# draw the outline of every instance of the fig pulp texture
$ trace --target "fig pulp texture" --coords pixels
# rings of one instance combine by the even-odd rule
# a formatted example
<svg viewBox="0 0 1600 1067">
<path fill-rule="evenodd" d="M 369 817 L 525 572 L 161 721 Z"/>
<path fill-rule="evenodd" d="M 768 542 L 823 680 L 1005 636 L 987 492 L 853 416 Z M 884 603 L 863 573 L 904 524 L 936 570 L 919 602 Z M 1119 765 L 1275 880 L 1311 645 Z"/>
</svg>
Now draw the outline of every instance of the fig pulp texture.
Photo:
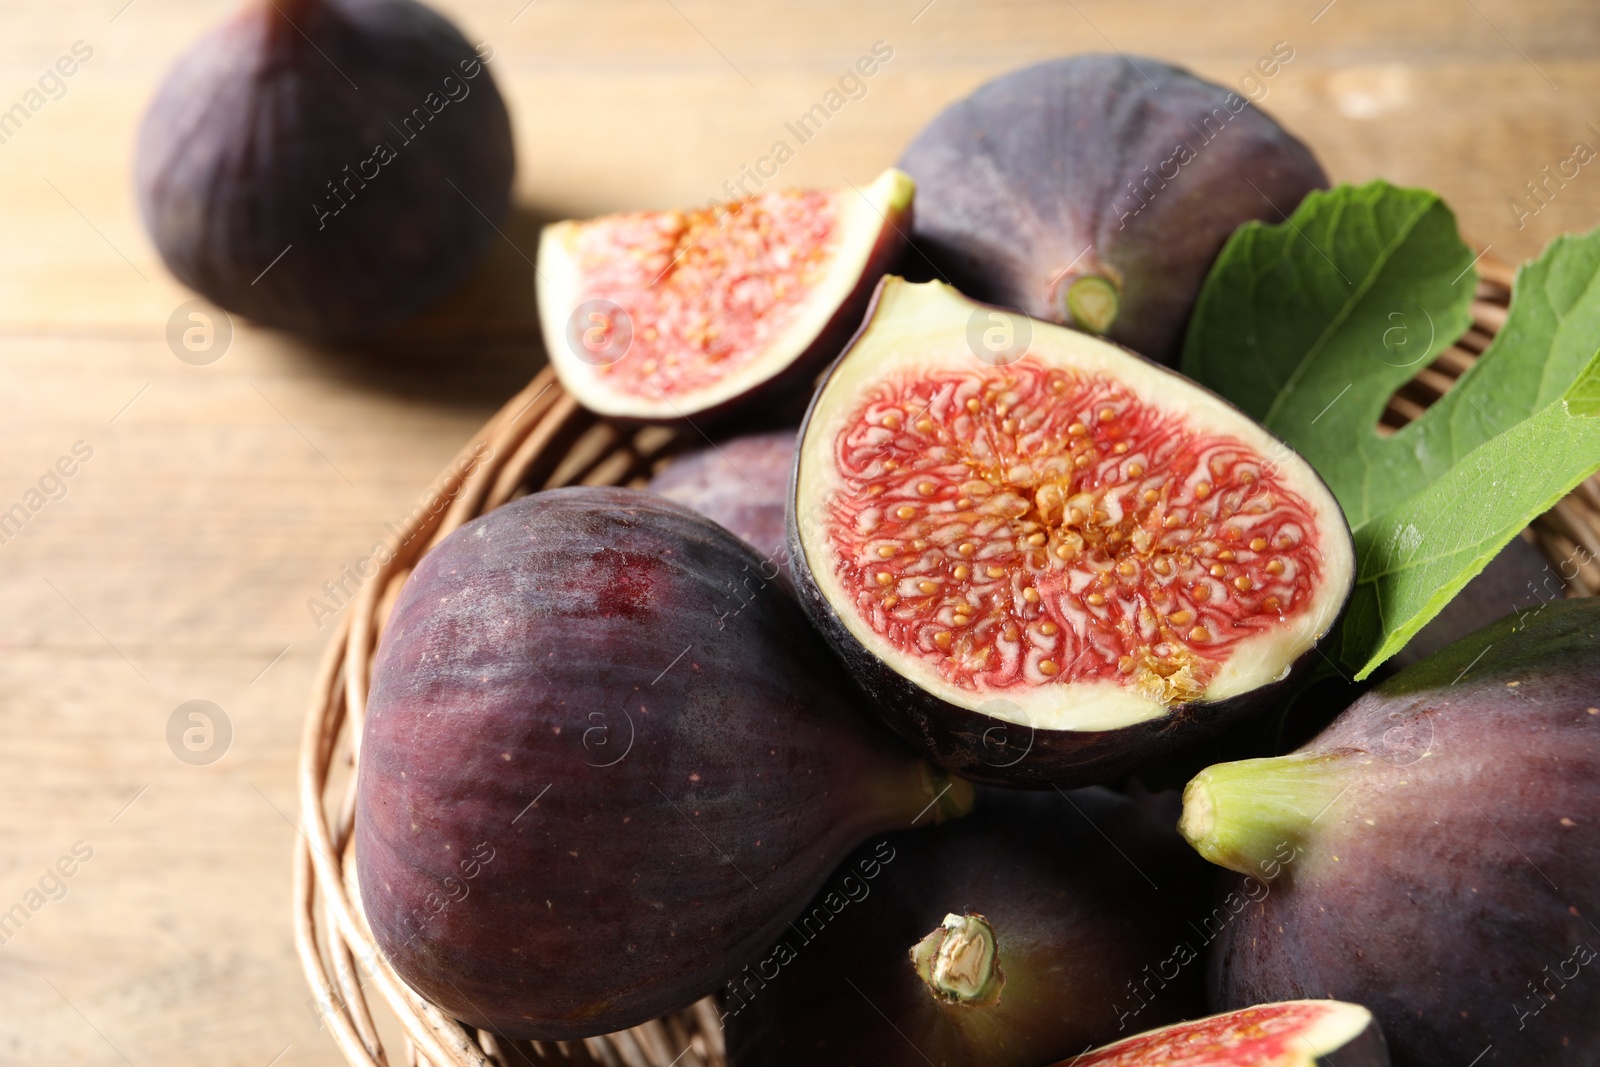
<svg viewBox="0 0 1600 1067">
<path fill-rule="evenodd" d="M 1248 220 L 1278 221 L 1291 213 L 1308 191 L 1327 187 L 1326 177 L 1308 149 L 1245 98 L 1176 67 L 1144 57 L 1084 55 L 1047 61 L 1000 77 L 944 111 L 908 146 L 900 165 L 919 185 L 913 242 L 946 279 L 971 296 L 1109 337 L 1155 360 L 1175 366 L 1188 318 L 1204 278 L 1229 234 Z"/>
<path fill-rule="evenodd" d="M 1022 785 L 1105 783 L 1137 771 L 1261 705 L 1278 692 L 1333 624 L 1352 587 L 1353 549 L 1336 500 L 1306 463 L 1235 408 L 1180 376 L 1100 339 L 971 302 L 943 283 L 912 284 L 886 277 L 862 329 L 822 383 L 802 428 L 790 519 L 791 559 L 803 603 L 896 728 L 941 765 L 976 780 Z"/>
<path fill-rule="evenodd" d="M 1359 1005 L 1329 1000 L 1300 1000 L 1254 1006 L 1203 1019 L 1179 1023 L 1147 1032 L 1061 1062 L 1054 1067 L 1289 1067 L 1389 1067 L 1382 1033 L 1369 1011 Z"/>
<path fill-rule="evenodd" d="M 1395 1064 L 1410 1067 L 1448 1063 L 1572 1065 L 1600 1062 L 1600 932 L 1600 701 L 1600 600 L 1556 601 L 1482 629 L 1377 686 L 1309 744 L 1289 756 L 1219 765 L 1199 774 L 1187 789 L 1181 830 L 1206 857 L 1240 873 L 1227 884 L 1233 893 L 1255 889 L 1216 942 L 1212 980 L 1217 1007 L 1279 997 L 1328 996 L 1364 1003 L 1382 1023 Z"/>
<path fill-rule="evenodd" d="M 899 258 L 909 226 L 914 186 L 903 173 L 889 169 L 866 189 L 768 189 L 744 200 L 679 211 L 627 213 L 546 226 L 540 241 L 537 288 L 545 346 L 565 388 L 593 411 L 615 418 L 667 422 L 769 411 L 773 403 L 809 391 L 815 376 L 839 351 L 858 325 L 877 280 Z"/>
<path fill-rule="evenodd" d="M 144 223 L 167 266 L 177 278 L 223 308 L 269 326 L 321 338 L 346 338 L 375 333 L 423 309 L 460 281 L 481 256 L 507 209 L 515 161 L 509 118 L 487 66 L 493 50 L 475 49 L 447 19 L 413 0 L 249 0 L 239 13 L 197 43 L 170 71 L 143 120 L 138 143 L 135 180 Z"/>
<path fill-rule="evenodd" d="M 1203 1005 L 1203 974 L 1190 925 L 1206 903 L 1212 880 L 1170 827 L 1158 824 L 1126 799 L 1099 788 L 1065 793 L 980 790 L 974 814 L 943 827 L 885 835 L 861 846 L 761 961 L 740 973 L 721 995 L 730 1058 L 735 1067 L 784 1067 L 816 1064 L 924 1067 L 926 1063 L 1032 1067 L 1147 1027 L 1198 1014 Z"/>
<path fill-rule="evenodd" d="M 776 570 L 789 573 L 785 519 L 785 506 L 797 435 L 793 428 L 737 437 L 676 457 L 652 479 L 647 488 L 709 517 L 754 547 L 764 560 L 763 575 L 770 579 Z"/>
<path fill-rule="evenodd" d="M 686 1005 L 721 985 L 772 942 L 849 850 L 869 835 L 963 811 L 972 788 L 936 777 L 865 714 L 788 594 L 776 585 L 753 593 L 739 582 L 758 559 L 750 548 L 707 519 L 645 492 L 574 487 L 539 493 L 500 508 L 453 533 L 422 559 L 397 602 L 376 656 L 358 780 L 356 851 L 362 902 L 374 936 L 400 975 L 427 998 L 474 1026 L 517 1038 L 570 1039 L 627 1028 Z"/>
</svg>

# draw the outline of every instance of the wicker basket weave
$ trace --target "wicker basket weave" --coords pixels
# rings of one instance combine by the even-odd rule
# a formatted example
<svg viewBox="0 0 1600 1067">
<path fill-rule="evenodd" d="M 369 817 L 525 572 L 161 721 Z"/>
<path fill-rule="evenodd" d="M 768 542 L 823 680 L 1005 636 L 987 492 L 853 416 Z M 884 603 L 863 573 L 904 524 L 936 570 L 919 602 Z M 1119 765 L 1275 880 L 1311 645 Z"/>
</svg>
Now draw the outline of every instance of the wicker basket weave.
<svg viewBox="0 0 1600 1067">
<path fill-rule="evenodd" d="M 507 1067 L 514 1064 L 602 1064 L 608 1067 L 723 1067 L 722 1036 L 709 998 L 683 1011 L 621 1033 L 567 1043 L 508 1042 L 462 1026 L 408 987 L 384 961 L 362 916 L 353 860 L 355 773 L 371 662 L 380 630 L 404 581 L 423 552 L 460 525 L 526 493 L 563 484 L 640 485 L 668 455 L 690 441 L 662 428 L 622 429 L 581 409 L 546 369 L 482 428 L 404 526 L 401 543 L 344 616 L 319 669 L 304 729 L 298 775 L 303 827 L 294 858 L 295 942 L 320 1015 L 351 1065 L 417 1064 L 438 1067 Z M 1394 398 L 1382 421 L 1391 430 L 1407 423 L 1451 387 L 1505 323 L 1513 272 L 1502 265 L 1482 261 L 1471 330 Z M 1573 596 L 1600 593 L 1600 479 L 1591 479 L 1533 524 L 1529 533 L 1549 560 L 1564 563 Z M 405 1047 L 397 1059 L 380 1042 L 370 1005 L 374 992 L 401 1025 Z"/>
</svg>

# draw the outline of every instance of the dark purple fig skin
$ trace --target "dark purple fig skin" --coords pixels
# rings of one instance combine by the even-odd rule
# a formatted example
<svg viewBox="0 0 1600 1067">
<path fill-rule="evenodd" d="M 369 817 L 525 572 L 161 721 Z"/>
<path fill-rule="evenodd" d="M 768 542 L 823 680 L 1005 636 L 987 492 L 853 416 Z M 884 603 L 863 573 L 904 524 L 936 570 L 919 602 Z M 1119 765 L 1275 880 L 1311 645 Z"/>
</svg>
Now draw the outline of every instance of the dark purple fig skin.
<svg viewBox="0 0 1600 1067">
<path fill-rule="evenodd" d="M 980 790 L 974 814 L 944 826 L 887 835 L 859 847 L 806 912 L 806 929 L 793 925 L 759 964 L 744 970 L 720 997 L 730 1061 L 736 1067 L 830 1064 L 893 1067 L 980 1063 L 988 1067 L 1031 1067 L 1157 1025 L 1198 1014 L 1203 1010 L 1203 969 L 1189 924 L 1204 909 L 1213 879 L 1177 835 L 1108 790 L 1092 789 L 1067 794 Z M 993 928 L 1004 983 L 997 1003 L 982 1006 L 937 1000 L 915 971 L 907 953 L 950 913 L 983 915 Z"/>
<path fill-rule="evenodd" d="M 171 273 L 217 305 L 263 324 L 316 338 L 343 339 L 375 333 L 427 307 L 464 277 L 481 256 L 508 207 L 515 160 L 509 117 L 482 55 L 442 16 L 413 0 L 254 0 L 199 42 L 171 69 L 140 127 L 135 180 L 144 223 Z M 387 163 L 376 152 L 381 144 L 393 153 Z"/>
<path fill-rule="evenodd" d="M 534 494 L 465 525 L 425 556 L 401 593 L 376 656 L 359 770 L 355 848 L 365 917 L 400 976 L 435 1003 L 473 1025 L 513 1037 L 572 1039 L 626 1028 L 686 1005 L 717 988 L 770 944 L 848 851 L 868 835 L 934 818 L 923 765 L 866 715 L 788 594 L 776 586 L 752 592 L 735 584 L 758 557 L 711 520 L 645 492 L 607 488 L 567 488 Z"/>
<path fill-rule="evenodd" d="M 1020 788 L 1071 788 L 1110 784 L 1168 762 L 1293 696 L 1314 674 L 1324 655 L 1314 646 L 1298 657 L 1281 680 L 1226 700 L 1173 705 L 1167 715 L 1130 726 L 1097 732 L 1041 729 L 1013 723 L 949 703 L 923 690 L 861 645 L 820 590 L 805 561 L 795 503 L 802 455 L 797 447 L 786 512 L 790 577 L 807 615 L 845 665 L 850 676 L 869 693 L 882 719 L 935 765 L 972 782 Z M 845 347 L 822 381 L 845 359 L 875 315 L 879 286 L 855 336 Z M 819 386 L 796 438 L 803 441 L 821 394 Z M 1353 580 L 1338 613 L 1340 620 L 1348 607 Z M 1129 356 L 1151 362 L 1134 351 Z M 1337 632 L 1338 618 L 1327 632 Z M 1337 532 L 1349 538 L 1348 527 Z"/>
<path fill-rule="evenodd" d="M 676 457 L 648 483 L 648 490 L 686 506 L 715 521 L 755 548 L 765 562 L 763 573 L 769 579 L 774 576 L 774 567 L 786 575 L 790 572 L 786 542 L 785 501 L 797 438 L 793 428 L 738 437 Z"/>
<path fill-rule="evenodd" d="M 849 672 L 872 697 L 883 720 L 932 763 L 972 782 L 1028 789 L 1067 788 L 1115 783 L 1217 737 L 1229 728 L 1285 699 L 1309 676 L 1318 658 L 1315 648 L 1302 655 L 1283 680 L 1225 701 L 1175 705 L 1166 716 L 1129 726 L 1099 732 L 1043 729 L 1017 724 L 945 702 L 916 686 L 859 644 L 832 612 L 802 563 L 795 570 L 795 585 L 813 620 L 840 654 Z M 791 559 L 800 558 L 791 541 Z"/>
<path fill-rule="evenodd" d="M 1307 831 L 1301 852 L 1263 901 L 1243 909 L 1219 938 L 1210 976 L 1214 1002 L 1223 1007 L 1283 997 L 1334 997 L 1366 1004 L 1382 1022 L 1396 1067 L 1444 1064 L 1592 1064 L 1600 1061 L 1600 985 L 1573 952 L 1594 958 L 1600 943 L 1600 731 L 1600 599 L 1557 601 L 1488 627 L 1398 674 L 1357 703 L 1301 752 L 1333 756 L 1346 793 Z M 1226 876 L 1222 889 L 1241 884 L 1238 876 Z"/>
<path fill-rule="evenodd" d="M 908 147 L 899 165 L 917 181 L 917 219 L 911 242 L 946 280 L 973 297 L 1071 326 L 1062 298 L 1067 280 L 1093 274 L 1120 280 L 1120 309 L 1106 336 L 1159 362 L 1176 365 L 1186 324 L 1206 273 L 1229 235 L 1246 220 L 1279 221 L 1311 190 L 1327 188 L 1327 178 L 1307 147 L 1239 95 L 1179 68 L 1145 57 L 1088 54 L 1048 61 L 996 78 L 937 116 Z M 1168 163 L 1183 144 L 1194 157 L 1183 164 Z"/>
</svg>

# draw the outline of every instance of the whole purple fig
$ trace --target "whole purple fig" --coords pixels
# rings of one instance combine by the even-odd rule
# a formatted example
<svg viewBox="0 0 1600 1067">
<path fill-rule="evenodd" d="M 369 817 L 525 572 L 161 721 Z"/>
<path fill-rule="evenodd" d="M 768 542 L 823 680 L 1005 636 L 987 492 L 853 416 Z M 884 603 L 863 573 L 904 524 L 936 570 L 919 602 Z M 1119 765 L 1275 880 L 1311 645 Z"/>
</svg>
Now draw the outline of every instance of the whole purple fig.
<svg viewBox="0 0 1600 1067">
<path fill-rule="evenodd" d="M 1161 363 L 1174 364 L 1199 287 L 1229 234 L 1248 220 L 1276 221 L 1292 212 L 1308 191 L 1326 187 L 1326 177 L 1307 147 L 1241 95 L 1170 65 L 1142 57 L 1083 55 L 1051 60 L 1003 75 L 946 109 L 908 146 L 900 165 L 918 184 L 912 241 L 945 278 L 972 297 L 1107 337 Z M 1292 47 L 1276 61 L 1293 59 Z"/>
<path fill-rule="evenodd" d="M 1515 613 L 1402 670 L 1359 700 L 1311 742 L 1290 755 L 1220 764 L 1203 771 L 1187 786 L 1181 830 L 1203 856 L 1238 873 L 1221 887 L 1229 917 L 1219 930 L 1210 966 L 1214 1006 L 1228 1009 L 1278 997 L 1329 997 L 1363 1003 L 1383 1025 L 1396 1067 L 1592 1064 L 1600 1060 L 1600 990 L 1595 980 L 1600 941 L 1600 689 L 1600 599 L 1578 597 Z"/>
<path fill-rule="evenodd" d="M 177 278 L 220 306 L 266 325 L 320 338 L 346 338 L 375 333 L 423 309 L 459 281 L 481 256 L 507 209 L 515 164 L 508 113 L 487 69 L 493 49 L 471 46 L 451 22 L 414 0 L 252 0 L 229 21 L 215 29 L 179 60 L 154 98 L 139 133 L 135 178 L 142 218 L 165 263 Z"/>
<path fill-rule="evenodd" d="M 783 584 L 750 582 L 761 559 L 727 530 L 671 501 L 633 490 L 574 486 L 537 493 L 495 510 L 452 533 L 420 561 L 396 603 L 374 662 L 358 782 L 356 852 L 364 911 L 379 945 L 405 981 L 460 1019 L 510 1037 L 563 1040 L 622 1030 L 688 1005 L 726 982 L 774 942 L 849 850 L 871 835 L 963 813 L 972 804 L 972 786 L 933 772 L 872 719 Z"/>
</svg>

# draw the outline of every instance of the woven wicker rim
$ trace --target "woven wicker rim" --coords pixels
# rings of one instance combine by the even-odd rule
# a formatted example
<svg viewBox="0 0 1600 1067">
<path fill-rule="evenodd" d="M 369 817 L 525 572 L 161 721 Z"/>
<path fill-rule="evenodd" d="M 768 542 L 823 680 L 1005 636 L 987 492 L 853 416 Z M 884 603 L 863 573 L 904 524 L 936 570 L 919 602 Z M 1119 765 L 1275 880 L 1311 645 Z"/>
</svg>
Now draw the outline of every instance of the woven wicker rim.
<svg viewBox="0 0 1600 1067">
<path fill-rule="evenodd" d="M 725 1067 L 722 1037 L 710 998 L 673 1015 L 621 1032 L 576 1043 L 509 1042 L 463 1026 L 408 987 L 383 959 L 361 913 L 353 863 L 354 777 L 372 657 L 382 625 L 405 580 L 424 551 L 461 525 L 527 492 L 567 484 L 638 485 L 674 451 L 692 441 L 664 428 L 623 429 L 581 409 L 547 367 L 480 430 L 414 510 L 384 563 L 340 622 L 318 670 L 303 731 L 298 774 L 302 824 L 294 858 L 295 938 L 314 1003 L 350 1065 L 389 1065 L 368 1001 L 375 989 L 404 1030 L 403 1063 L 439 1067 L 507 1067 L 514 1064 L 600 1064 L 609 1067 Z M 1392 431 L 1418 416 L 1469 368 L 1505 322 L 1513 274 L 1509 267 L 1483 260 L 1469 331 L 1394 397 L 1382 421 Z M 1528 534 L 1568 580 L 1570 596 L 1600 594 L 1600 478 L 1591 478 L 1530 527 Z"/>
</svg>

